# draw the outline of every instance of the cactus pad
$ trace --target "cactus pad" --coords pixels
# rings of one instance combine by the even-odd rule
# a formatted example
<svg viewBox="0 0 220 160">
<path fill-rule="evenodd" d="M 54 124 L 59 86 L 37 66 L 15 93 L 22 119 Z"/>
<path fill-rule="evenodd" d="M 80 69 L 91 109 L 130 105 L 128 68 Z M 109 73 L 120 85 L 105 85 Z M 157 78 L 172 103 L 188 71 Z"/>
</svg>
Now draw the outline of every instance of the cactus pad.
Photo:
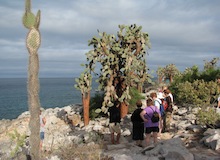
<svg viewBox="0 0 220 160">
<path fill-rule="evenodd" d="M 35 24 L 35 15 L 31 12 L 26 12 L 23 17 L 23 22 L 24 26 L 28 29 L 32 29 L 30 28 L 33 27 Z"/>
<path fill-rule="evenodd" d="M 34 28 L 32 28 L 29 32 L 27 36 L 26 45 L 30 54 L 35 54 L 40 46 L 41 42 L 40 38 L 40 34 L 38 30 Z"/>
</svg>

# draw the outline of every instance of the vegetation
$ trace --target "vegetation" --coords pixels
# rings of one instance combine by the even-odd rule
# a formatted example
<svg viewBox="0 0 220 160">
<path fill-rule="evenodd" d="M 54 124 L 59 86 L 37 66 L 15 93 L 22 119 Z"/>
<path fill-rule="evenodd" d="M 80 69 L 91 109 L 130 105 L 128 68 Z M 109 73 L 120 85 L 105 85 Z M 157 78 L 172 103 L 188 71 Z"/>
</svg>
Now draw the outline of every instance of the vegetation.
<svg viewBox="0 0 220 160">
<path fill-rule="evenodd" d="M 143 27 L 134 25 L 129 26 L 119 25 L 119 30 L 117 34 L 117 39 L 114 35 L 110 35 L 104 32 L 102 33 L 98 31 L 100 37 L 93 37 L 89 42 L 89 46 L 93 46 L 94 49 L 90 50 L 87 54 L 86 53 L 88 64 L 83 65 L 85 66 L 85 70 L 81 76 L 76 81 L 77 83 L 76 88 L 81 90 L 82 94 L 84 94 L 83 89 L 87 88 L 86 89 L 86 95 L 90 94 L 89 92 L 91 83 L 91 79 L 86 79 L 91 76 L 91 72 L 98 76 L 99 90 L 104 91 L 104 100 L 102 104 L 101 111 L 107 113 L 109 107 L 113 106 L 113 100 L 118 99 L 121 103 L 120 107 L 121 109 L 121 117 L 123 117 L 127 114 L 128 110 L 128 102 L 131 97 L 130 94 L 130 87 L 135 86 L 141 91 L 143 84 L 146 80 L 148 78 L 145 58 L 146 52 L 146 46 L 150 49 L 150 45 L 148 33 L 141 32 L 142 28 Z M 101 66 L 100 72 L 96 73 L 95 69 L 96 63 L 99 63 Z M 88 119 L 88 117 L 84 117 L 84 119 Z M 88 112 L 88 109 L 83 111 Z M 87 114 L 83 116 L 89 116 Z"/>
<path fill-rule="evenodd" d="M 103 148 L 103 144 L 85 145 L 81 145 L 81 146 L 73 144 L 69 146 L 64 148 L 60 148 L 60 149 L 58 153 L 59 158 L 67 160 L 77 159 L 80 160 L 86 160 L 84 159 L 93 160 L 111 160 L 112 158 L 113 157 L 104 156 L 102 153 Z"/>
<path fill-rule="evenodd" d="M 30 115 L 31 115 L 30 120 L 30 129 L 31 133 L 30 138 L 30 143 L 31 147 L 30 152 L 32 159 L 40 159 L 39 153 L 40 143 L 40 138 L 39 133 L 40 129 L 39 118 L 40 109 L 39 92 L 39 80 L 38 76 L 39 68 L 39 61 L 38 54 L 37 52 L 40 46 L 41 42 L 41 38 L 39 30 L 40 20 L 40 10 L 38 11 L 36 17 L 31 11 L 31 0 L 26 0 L 25 8 L 25 12 L 23 16 L 23 24 L 29 31 L 26 40 L 26 46 L 28 50 L 29 54 L 28 76 L 28 81 L 27 85 L 28 91 L 28 100 Z"/>
<path fill-rule="evenodd" d="M 209 128 L 214 128 L 216 127 L 216 123 L 219 123 L 220 121 L 220 116 L 218 112 L 217 114 L 214 108 L 208 108 L 204 109 L 204 108 L 200 110 L 199 111 L 197 115 L 197 121 L 198 119 L 197 123 L 203 125 L 204 125 Z"/>
<path fill-rule="evenodd" d="M 188 68 L 181 74 L 179 74 L 174 77 L 174 80 L 170 87 L 175 97 L 175 101 L 179 104 L 191 104 L 195 106 L 207 106 L 211 104 L 216 100 L 219 93 L 220 93 L 219 88 L 219 84 L 217 84 L 216 79 L 217 76 L 220 75 L 220 68 L 214 67 L 217 65 L 212 65 L 213 67 L 204 67 L 204 71 L 199 71 L 198 67 L 196 66 L 190 67 L 192 68 Z M 210 63 L 213 62 L 212 60 Z"/>
<path fill-rule="evenodd" d="M 93 119 L 99 117 L 106 116 L 108 115 L 103 112 L 98 112 L 96 111 L 102 107 L 102 103 L 104 100 L 104 94 L 102 93 L 96 93 L 94 97 L 91 97 L 90 106 L 90 118 Z M 135 87 L 131 87 L 129 93 L 130 91 L 131 99 L 129 101 L 129 113 L 133 113 L 133 112 L 136 108 L 136 104 L 137 100 L 144 99 L 146 98 L 142 95 L 141 94 Z"/>
<path fill-rule="evenodd" d="M 141 95 L 141 93 L 134 87 L 133 86 L 130 90 L 131 99 L 129 101 L 129 113 L 133 113 L 133 111 L 137 108 L 136 103 L 137 101 L 141 99 L 145 99 L 145 96 Z"/>
<path fill-rule="evenodd" d="M 25 143 L 25 139 L 26 137 L 25 133 L 24 135 L 21 135 L 20 132 L 19 134 L 17 130 L 14 130 L 14 133 L 8 133 L 9 137 L 13 140 L 11 141 L 14 141 L 16 145 L 14 149 L 12 150 L 11 155 L 12 157 L 16 156 L 16 154 L 20 151 L 21 147 L 23 147 Z"/>
<path fill-rule="evenodd" d="M 173 78 L 178 75 L 180 74 L 180 72 L 174 64 L 170 64 L 164 67 L 165 68 L 161 67 L 158 67 L 157 72 L 158 79 L 158 83 L 162 83 L 162 82 L 167 80 L 167 78 L 170 82 L 171 83 L 173 82 Z"/>
<path fill-rule="evenodd" d="M 101 116 L 104 116 L 107 115 L 102 112 L 100 113 L 101 112 L 96 112 L 96 110 L 101 108 L 102 107 L 102 103 L 104 100 L 104 94 L 102 93 L 96 93 L 94 97 L 91 97 L 90 104 L 90 112 L 89 112 L 91 120 L 92 119 L 94 119 Z"/>
<path fill-rule="evenodd" d="M 179 74 L 174 77 L 174 81 L 171 83 L 170 88 L 174 96 L 175 100 L 175 102 L 181 105 L 187 104 L 191 106 L 199 107 L 202 109 L 197 113 L 197 118 L 199 123 L 213 128 L 215 126 L 216 122 L 220 121 L 220 117 L 215 111 L 212 106 L 215 106 L 217 102 L 217 98 L 220 93 L 220 84 L 216 83 L 217 78 L 215 78 L 220 76 L 220 68 L 217 67 L 217 63 L 219 59 L 220 58 L 215 58 L 209 62 L 206 62 L 204 66 L 204 70 L 203 71 L 199 71 L 198 67 L 194 65 L 193 67 L 189 68 L 186 69 L 183 73 Z"/>
</svg>

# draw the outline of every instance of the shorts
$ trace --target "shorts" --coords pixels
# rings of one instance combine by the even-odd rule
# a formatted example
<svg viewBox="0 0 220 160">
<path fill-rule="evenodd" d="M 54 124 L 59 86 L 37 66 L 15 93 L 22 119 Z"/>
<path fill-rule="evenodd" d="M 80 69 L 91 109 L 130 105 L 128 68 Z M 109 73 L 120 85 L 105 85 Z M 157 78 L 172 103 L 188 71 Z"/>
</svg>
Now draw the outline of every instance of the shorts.
<svg viewBox="0 0 220 160">
<path fill-rule="evenodd" d="M 44 132 L 40 132 L 40 140 L 44 140 Z"/>
<path fill-rule="evenodd" d="M 158 134 L 159 130 L 159 127 L 147 127 L 146 129 L 145 127 L 145 132 L 146 134 L 150 134 L 152 132 L 157 132 Z"/>
<path fill-rule="evenodd" d="M 120 132 L 121 134 L 121 130 L 120 123 L 110 123 L 109 125 L 109 129 L 111 133 L 114 133 L 115 132 L 119 134 Z"/>
</svg>

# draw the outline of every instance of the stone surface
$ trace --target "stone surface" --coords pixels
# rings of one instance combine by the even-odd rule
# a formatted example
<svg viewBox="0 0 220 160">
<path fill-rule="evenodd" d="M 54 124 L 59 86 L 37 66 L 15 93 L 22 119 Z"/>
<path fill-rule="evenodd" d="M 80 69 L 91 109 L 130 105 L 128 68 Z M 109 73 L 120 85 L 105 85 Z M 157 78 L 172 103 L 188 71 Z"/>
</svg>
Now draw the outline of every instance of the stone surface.
<svg viewBox="0 0 220 160">
<path fill-rule="evenodd" d="M 186 106 L 182 111 L 180 105 L 175 112 L 171 126 L 171 131 L 161 134 L 160 139 L 157 145 L 152 145 L 147 148 L 144 140 L 143 144 L 143 148 L 135 145 L 135 143 L 132 139 L 132 124 L 130 120 L 131 114 L 127 115 L 121 122 L 122 133 L 121 135 L 120 144 L 116 145 L 111 144 L 110 139 L 110 134 L 108 126 L 109 119 L 104 117 L 91 120 L 88 126 L 84 126 L 81 115 L 82 113 L 82 105 L 72 105 L 61 108 L 47 109 L 43 112 L 47 120 L 45 127 L 45 139 L 43 147 L 48 152 L 53 152 L 54 150 L 73 145 L 73 143 L 78 146 L 86 146 L 103 143 L 103 148 L 100 152 L 100 155 L 115 158 L 113 159 L 136 160 L 145 159 L 152 160 L 165 159 L 194 160 L 205 159 L 215 160 L 220 159 L 220 129 L 208 129 L 203 133 L 204 127 L 195 124 L 195 114 L 197 110 L 195 109 L 188 110 Z M 24 135 L 29 136 L 30 132 L 28 128 L 30 112 L 23 112 L 17 119 L 11 120 L 0 120 L 0 159 L 11 159 L 10 154 L 16 146 L 16 142 L 10 138 L 9 134 L 14 134 L 16 129 L 19 135 Z M 59 159 L 58 155 L 50 155 L 48 159 Z M 22 151 L 18 155 L 22 157 Z M 27 137 L 26 141 L 28 141 Z"/>
</svg>

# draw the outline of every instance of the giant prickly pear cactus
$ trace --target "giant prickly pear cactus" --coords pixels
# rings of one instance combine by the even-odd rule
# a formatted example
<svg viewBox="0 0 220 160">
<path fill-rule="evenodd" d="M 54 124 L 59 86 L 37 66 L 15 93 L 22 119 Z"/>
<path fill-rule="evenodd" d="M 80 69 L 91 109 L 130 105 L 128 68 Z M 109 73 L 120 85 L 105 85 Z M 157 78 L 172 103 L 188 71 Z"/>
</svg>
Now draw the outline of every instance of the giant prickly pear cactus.
<svg viewBox="0 0 220 160">
<path fill-rule="evenodd" d="M 105 93 L 104 101 L 100 110 L 96 110 L 106 113 L 108 112 L 108 108 L 112 106 L 114 101 L 117 99 L 121 102 L 121 117 L 123 117 L 127 114 L 128 110 L 128 101 L 131 97 L 129 91 L 131 86 L 135 86 L 141 90 L 141 87 L 148 76 L 147 73 L 147 68 L 145 59 L 146 51 L 146 46 L 150 49 L 150 43 L 148 34 L 141 31 L 143 27 L 134 25 L 129 26 L 119 25 L 119 31 L 117 32 L 117 36 L 99 32 L 99 37 L 93 37 L 89 42 L 89 46 L 93 45 L 93 49 L 86 53 L 88 64 L 90 71 L 95 71 L 95 64 L 100 62 L 101 67 L 98 80 L 100 85 L 99 84 L 99 89 L 104 91 Z"/>
<path fill-rule="evenodd" d="M 39 148 L 40 150 L 40 138 L 39 134 L 40 130 L 40 123 L 39 116 L 40 110 L 39 89 L 39 80 L 38 76 L 39 68 L 39 63 L 38 54 L 37 52 L 40 46 L 41 42 L 41 38 L 39 30 L 40 20 L 40 9 L 38 12 L 36 16 L 31 12 L 31 0 L 26 0 L 25 11 L 25 12 L 23 16 L 23 24 L 29 31 L 26 38 L 26 46 L 28 50 L 29 54 L 28 76 L 28 82 L 27 86 L 28 90 L 28 102 L 30 114 L 30 120 L 29 124 L 31 133 L 30 138 L 30 145 L 31 149 L 30 150 L 31 158 L 34 159 L 40 159 Z"/>
<path fill-rule="evenodd" d="M 89 68 L 86 68 L 84 72 L 81 74 L 79 78 L 76 78 L 77 85 L 76 83 L 75 88 L 81 91 L 82 96 L 83 112 L 84 124 L 85 126 L 89 124 L 89 109 L 90 99 L 90 95 L 91 85 L 92 77 L 89 71 Z"/>
</svg>

